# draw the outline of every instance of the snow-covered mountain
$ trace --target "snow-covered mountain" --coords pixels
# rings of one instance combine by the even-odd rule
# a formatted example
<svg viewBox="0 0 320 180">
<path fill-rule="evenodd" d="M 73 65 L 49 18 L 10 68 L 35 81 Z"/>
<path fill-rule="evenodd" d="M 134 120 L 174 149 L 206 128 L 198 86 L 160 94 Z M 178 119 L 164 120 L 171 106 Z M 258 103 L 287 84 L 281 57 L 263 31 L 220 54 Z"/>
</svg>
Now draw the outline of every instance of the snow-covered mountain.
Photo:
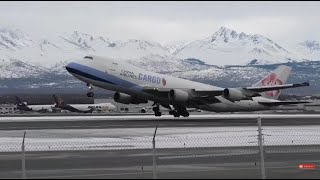
<svg viewBox="0 0 320 180">
<path fill-rule="evenodd" d="M 130 60 L 144 57 L 152 55 L 168 56 L 170 54 L 167 48 L 161 45 L 160 43 L 152 41 L 139 40 L 133 39 L 129 39 L 129 40 L 121 42 L 122 41 L 117 41 L 114 45 L 114 46 L 107 49 L 100 49 L 94 53 L 101 56 L 106 56 L 114 58 L 126 59 Z"/>
<path fill-rule="evenodd" d="M 0 51 L 7 50 L 12 50 L 12 51 L 21 49 L 24 47 L 28 47 L 32 42 L 32 41 L 28 35 L 18 29 L 12 30 L 6 28 L 2 28 L 1 30 L 0 28 Z"/>
<path fill-rule="evenodd" d="M 320 51 L 320 45 L 318 41 L 306 41 L 298 44 L 303 48 L 304 48 L 305 51 L 313 52 Z"/>
<path fill-rule="evenodd" d="M 32 65 L 28 63 L 15 59 L 8 59 L 0 58 L 0 77 L 1 79 L 6 78 L 21 78 L 32 77 L 36 78 L 44 74 L 49 72 L 49 70 L 45 68 Z"/>
<path fill-rule="evenodd" d="M 132 61 L 144 59 L 144 61 L 159 61 L 159 59 L 170 62 L 182 61 L 186 59 L 198 59 L 209 65 L 236 65 L 257 64 L 268 64 L 283 63 L 297 61 L 311 60 L 318 57 L 319 47 L 319 43 L 315 41 L 307 41 L 300 44 L 301 48 L 297 52 L 287 50 L 278 44 L 266 37 L 257 34 L 253 35 L 237 32 L 233 30 L 222 27 L 211 36 L 200 40 L 197 40 L 187 44 L 181 43 L 166 45 L 151 41 L 130 39 L 126 41 L 112 40 L 108 37 L 102 36 L 94 36 L 83 32 L 75 31 L 68 33 L 63 33 L 52 38 L 48 39 L 33 37 L 20 30 L 0 29 L 0 49 L 2 58 L 15 59 L 38 66 L 42 66 L 49 68 L 69 59 L 75 59 L 90 54 L 115 58 L 127 59 Z"/>
<path fill-rule="evenodd" d="M 84 33 L 76 31 L 75 30 L 72 34 L 65 33 L 59 37 L 62 39 L 67 43 L 73 44 L 75 48 L 79 48 L 80 50 L 95 51 L 96 51 L 97 48 L 103 48 L 114 47 L 115 45 L 115 43 L 108 39 L 101 36 L 97 37 Z"/>
<path fill-rule="evenodd" d="M 60 44 L 64 44 L 64 46 L 68 46 L 69 51 L 76 51 L 84 53 L 93 54 L 102 56 L 106 56 L 116 58 L 126 59 L 139 58 L 153 54 L 161 55 L 165 56 L 170 54 L 167 48 L 162 46 L 160 43 L 149 41 L 142 40 L 130 39 L 126 41 L 113 41 L 108 38 L 100 36 L 99 37 L 95 37 L 91 35 L 76 31 L 70 34 L 66 33 L 59 37 L 65 42 L 60 42 Z"/>
<path fill-rule="evenodd" d="M 291 60 L 291 55 L 288 50 L 287 50 L 271 40 L 261 35 L 256 34 L 254 35 L 246 34 L 243 32 L 240 33 L 230 29 L 222 27 L 211 36 L 204 39 L 194 41 L 179 50 L 174 53 L 176 57 L 183 58 L 193 58 L 200 59 L 205 62 L 209 64 L 222 65 L 244 65 L 249 63 L 255 60 L 255 64 L 270 64 L 287 62 Z"/>
<path fill-rule="evenodd" d="M 74 31 L 69 33 L 64 33 L 48 38 L 32 37 L 27 33 L 17 29 L 10 29 L 6 28 L 0 29 L 0 67 L 2 83 L 0 87 L 21 87 L 26 88 L 30 86 L 35 87 L 48 87 L 52 86 L 67 87 L 74 87 L 77 83 L 78 87 L 82 87 L 80 82 L 70 75 L 64 68 L 66 64 L 72 60 L 91 54 L 111 57 L 115 59 L 127 59 L 129 63 L 139 66 L 151 71 L 170 74 L 174 76 L 219 85 L 231 86 L 240 83 L 249 85 L 256 80 L 256 75 L 266 73 L 271 69 L 263 69 L 263 73 L 259 65 L 268 65 L 291 62 L 300 64 L 296 69 L 299 70 L 301 62 L 305 62 L 314 68 L 314 71 L 309 69 L 304 76 L 309 79 L 319 74 L 317 69 L 320 65 L 319 64 L 313 65 L 312 60 L 320 61 L 320 49 L 319 42 L 315 41 L 308 41 L 298 44 L 296 49 L 287 49 L 266 37 L 259 35 L 251 35 L 222 27 L 210 37 L 187 43 L 181 43 L 166 45 L 151 41 L 131 39 L 125 41 L 113 40 L 109 37 L 101 35 L 97 36 L 78 31 Z M 218 83 L 232 81 L 231 85 Z M 24 80 L 17 82 L 19 78 Z M 11 86 L 8 85 L 7 82 L 11 82 Z M 227 65 L 233 65 L 231 68 Z M 298 74 L 297 77 L 302 78 Z M 64 82 L 60 81 L 64 78 Z"/>
<path fill-rule="evenodd" d="M 157 55 L 168 56 L 170 54 L 167 48 L 156 42 L 141 40 L 133 40 L 133 39 L 121 42 L 122 41 L 113 41 L 106 37 L 100 36 L 95 36 L 77 31 L 70 33 L 64 33 L 52 39 L 46 39 L 35 37 L 31 37 L 27 34 L 19 30 L 0 29 L 0 46 L 1 56 L 10 59 L 17 59 L 24 62 L 39 66 L 43 66 L 47 68 L 54 66 L 62 61 L 82 57 L 88 54 L 93 54 L 103 56 L 107 56 L 115 58 L 135 59 L 154 54 Z"/>
<path fill-rule="evenodd" d="M 308 40 L 298 44 L 295 49 L 296 58 L 297 57 L 299 57 L 305 59 L 311 60 L 315 60 L 320 61 L 320 43 L 317 41 L 310 41 Z"/>
<path fill-rule="evenodd" d="M 50 67 L 50 72 L 55 74 L 62 75 L 67 75 L 68 73 L 65 68 L 65 66 L 69 63 L 70 63 L 71 60 L 64 60 L 66 61 L 61 61 L 55 64 L 54 66 Z"/>
<path fill-rule="evenodd" d="M 176 51 L 178 51 L 182 48 L 187 44 L 189 44 L 188 42 L 184 41 L 176 41 L 178 42 L 173 42 L 165 44 L 164 46 L 168 49 L 169 53 L 174 55 Z"/>
</svg>

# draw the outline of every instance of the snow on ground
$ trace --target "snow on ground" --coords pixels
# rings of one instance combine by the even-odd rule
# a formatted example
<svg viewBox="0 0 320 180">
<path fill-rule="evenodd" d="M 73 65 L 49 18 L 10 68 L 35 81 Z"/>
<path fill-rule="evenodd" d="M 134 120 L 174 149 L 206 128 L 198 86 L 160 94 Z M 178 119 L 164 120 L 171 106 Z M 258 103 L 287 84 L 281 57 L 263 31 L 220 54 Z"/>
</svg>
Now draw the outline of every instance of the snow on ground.
<svg viewBox="0 0 320 180">
<path fill-rule="evenodd" d="M 113 150 L 136 149 L 152 149 L 152 140 L 154 128 L 138 128 L 134 129 L 130 128 L 126 129 L 98 129 L 76 130 L 31 130 L 27 132 L 25 143 L 25 151 L 52 151 L 75 150 Z M 208 147 L 233 147 L 254 146 L 258 146 L 257 134 L 258 136 L 257 127 L 210 127 L 204 128 L 201 127 L 197 128 L 159 128 L 156 137 L 156 148 L 185 148 Z M 270 146 L 281 145 L 320 145 L 320 126 L 287 126 L 285 127 L 263 126 L 264 141 L 264 145 Z M 22 135 L 22 131 L 1 131 L 0 136 L 0 152 L 9 152 L 13 151 L 17 152 L 21 151 Z"/>
</svg>

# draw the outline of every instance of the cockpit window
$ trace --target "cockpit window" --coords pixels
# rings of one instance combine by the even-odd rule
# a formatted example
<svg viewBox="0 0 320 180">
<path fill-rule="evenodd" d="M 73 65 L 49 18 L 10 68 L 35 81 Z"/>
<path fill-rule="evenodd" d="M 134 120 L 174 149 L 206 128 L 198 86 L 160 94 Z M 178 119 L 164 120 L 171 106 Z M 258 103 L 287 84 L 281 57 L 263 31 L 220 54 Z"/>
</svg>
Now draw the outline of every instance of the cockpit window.
<svg viewBox="0 0 320 180">
<path fill-rule="evenodd" d="M 93 60 L 93 57 L 89 56 L 85 56 L 84 58 L 91 59 Z"/>
</svg>

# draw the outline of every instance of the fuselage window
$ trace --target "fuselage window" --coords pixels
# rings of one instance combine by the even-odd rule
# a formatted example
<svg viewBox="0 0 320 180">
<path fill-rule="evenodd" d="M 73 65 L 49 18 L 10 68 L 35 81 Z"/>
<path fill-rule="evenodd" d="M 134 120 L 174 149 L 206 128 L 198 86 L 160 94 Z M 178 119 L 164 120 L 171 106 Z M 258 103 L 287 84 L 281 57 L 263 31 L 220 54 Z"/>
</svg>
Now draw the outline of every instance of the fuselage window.
<svg viewBox="0 0 320 180">
<path fill-rule="evenodd" d="M 91 59 L 93 60 L 93 57 L 89 56 L 85 56 L 84 58 Z"/>
</svg>

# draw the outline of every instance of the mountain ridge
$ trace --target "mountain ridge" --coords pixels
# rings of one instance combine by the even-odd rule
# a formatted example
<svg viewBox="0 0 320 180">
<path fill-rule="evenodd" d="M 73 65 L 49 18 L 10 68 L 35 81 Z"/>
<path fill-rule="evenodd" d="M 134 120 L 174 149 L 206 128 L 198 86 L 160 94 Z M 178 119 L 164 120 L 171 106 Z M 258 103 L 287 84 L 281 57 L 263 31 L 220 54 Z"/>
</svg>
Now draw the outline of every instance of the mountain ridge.
<svg viewBox="0 0 320 180">
<path fill-rule="evenodd" d="M 244 85 L 255 79 L 256 74 L 260 74 L 261 67 L 274 67 L 280 64 L 287 64 L 295 66 L 298 71 L 302 75 L 295 75 L 294 80 L 301 80 L 305 81 L 302 76 L 313 79 L 317 78 L 319 65 L 317 63 L 320 59 L 317 41 L 307 41 L 299 44 L 300 50 L 296 52 L 292 50 L 287 50 L 277 43 L 264 36 L 256 34 L 253 35 L 235 31 L 221 26 L 220 29 L 208 37 L 188 43 L 164 46 L 157 42 L 144 40 L 132 39 L 123 41 L 111 40 L 111 38 L 103 36 L 94 36 L 78 31 L 74 31 L 70 33 L 64 33 L 54 38 L 36 38 L 32 37 L 20 30 L 10 30 L 8 29 L 0 30 L 0 70 L 2 73 L 0 76 L 3 82 L 1 87 L 8 88 L 45 88 L 51 87 L 62 89 L 67 87 L 72 88 L 80 88 L 83 83 L 73 77 L 65 70 L 64 66 L 69 62 L 82 57 L 88 54 L 92 54 L 110 57 L 114 59 L 126 59 L 130 63 L 148 70 L 172 75 L 178 77 L 209 83 L 216 83 L 225 86 L 227 82 L 236 85 Z M 302 67 L 304 63 L 310 65 L 310 68 Z M 304 69 L 309 72 L 300 71 L 299 68 Z M 305 46 L 308 50 L 302 50 Z M 320 84 L 317 81 L 316 88 Z"/>
</svg>

